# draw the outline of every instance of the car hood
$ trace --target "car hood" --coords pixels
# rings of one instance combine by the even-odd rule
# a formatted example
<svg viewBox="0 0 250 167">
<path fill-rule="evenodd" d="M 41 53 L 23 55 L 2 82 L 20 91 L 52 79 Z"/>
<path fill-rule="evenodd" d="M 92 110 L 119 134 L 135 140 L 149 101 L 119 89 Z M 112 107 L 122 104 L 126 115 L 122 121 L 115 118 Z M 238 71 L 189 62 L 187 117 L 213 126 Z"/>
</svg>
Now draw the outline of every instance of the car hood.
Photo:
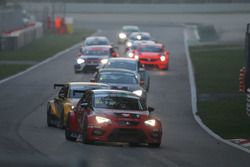
<svg viewBox="0 0 250 167">
<path fill-rule="evenodd" d="M 92 56 L 82 56 L 79 58 L 86 59 L 102 59 L 109 58 L 109 55 L 102 55 L 104 56 L 96 55 L 97 56 L 94 55 Z"/>
<path fill-rule="evenodd" d="M 94 109 L 95 111 L 95 115 L 101 116 L 109 118 L 126 119 L 144 119 L 148 118 L 149 114 L 149 112 L 147 111 L 139 111 L 123 110 L 107 109 L 96 108 Z"/>
</svg>

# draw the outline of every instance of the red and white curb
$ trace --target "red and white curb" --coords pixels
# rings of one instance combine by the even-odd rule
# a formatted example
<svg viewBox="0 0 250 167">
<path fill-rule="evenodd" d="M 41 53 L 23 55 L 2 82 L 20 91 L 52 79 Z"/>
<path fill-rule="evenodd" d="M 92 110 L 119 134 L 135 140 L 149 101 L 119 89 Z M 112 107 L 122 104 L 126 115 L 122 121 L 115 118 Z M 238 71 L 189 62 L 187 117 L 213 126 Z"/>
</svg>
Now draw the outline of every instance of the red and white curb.
<svg viewBox="0 0 250 167">
<path fill-rule="evenodd" d="M 250 149 L 250 139 L 230 139 L 229 141 L 233 143 L 237 144 L 245 148 Z"/>
</svg>

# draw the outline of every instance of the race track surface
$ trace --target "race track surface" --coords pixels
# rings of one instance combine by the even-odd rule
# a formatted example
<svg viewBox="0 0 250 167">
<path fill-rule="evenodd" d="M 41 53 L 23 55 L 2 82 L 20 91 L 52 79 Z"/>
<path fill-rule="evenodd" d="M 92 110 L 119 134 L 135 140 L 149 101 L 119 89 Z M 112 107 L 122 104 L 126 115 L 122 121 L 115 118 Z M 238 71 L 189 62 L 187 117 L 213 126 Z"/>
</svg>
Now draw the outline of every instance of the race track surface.
<svg viewBox="0 0 250 167">
<path fill-rule="evenodd" d="M 46 105 L 48 100 L 54 97 L 57 91 L 53 89 L 53 83 L 63 83 L 71 81 L 87 81 L 91 78 L 92 74 L 74 74 L 73 65 L 75 56 L 79 48 L 73 49 L 65 53 L 60 57 L 25 74 L 1 84 L 0 89 L 0 99 L 1 103 L 0 108 L 1 115 L 0 120 L 0 166 L 66 166 L 107 167 L 111 166 L 118 167 L 136 167 L 140 166 L 147 167 L 225 167 L 248 167 L 250 164 L 250 155 L 246 153 L 219 142 L 210 136 L 203 130 L 199 126 L 195 121 L 192 114 L 190 89 L 184 40 L 184 28 L 180 24 L 166 23 L 162 24 L 161 20 L 154 20 L 153 23 L 142 19 L 138 19 L 132 15 L 128 17 L 121 17 L 118 23 L 115 15 L 102 16 L 103 20 L 99 21 L 97 16 L 90 15 L 88 18 L 85 13 L 84 16 L 79 15 L 75 15 L 76 25 L 81 26 L 87 26 L 92 28 L 99 29 L 98 34 L 107 36 L 116 44 L 116 33 L 123 24 L 132 23 L 141 26 L 143 30 L 151 32 L 152 36 L 159 41 L 164 42 L 171 53 L 169 71 L 162 71 L 154 70 L 150 71 L 151 85 L 148 97 L 148 101 L 149 105 L 155 108 L 155 114 L 161 118 L 163 125 L 163 138 L 161 147 L 158 149 L 154 149 L 142 146 L 136 147 L 132 147 L 122 144 L 107 144 L 87 145 L 66 141 L 64 137 L 64 130 L 48 127 L 46 124 Z"/>
</svg>

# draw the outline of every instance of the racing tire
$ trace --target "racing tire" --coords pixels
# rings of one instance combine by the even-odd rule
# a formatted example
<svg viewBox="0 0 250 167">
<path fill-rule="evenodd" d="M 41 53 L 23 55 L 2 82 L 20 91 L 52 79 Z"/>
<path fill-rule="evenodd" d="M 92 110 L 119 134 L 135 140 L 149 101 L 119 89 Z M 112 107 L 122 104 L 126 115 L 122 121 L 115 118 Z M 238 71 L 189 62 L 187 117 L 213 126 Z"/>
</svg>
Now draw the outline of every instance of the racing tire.
<svg viewBox="0 0 250 167">
<path fill-rule="evenodd" d="M 88 125 L 87 118 L 85 118 L 82 132 L 82 142 L 85 144 L 92 144 L 93 142 L 94 141 L 90 141 L 88 138 Z"/>
<path fill-rule="evenodd" d="M 68 114 L 68 116 L 65 129 L 65 136 L 66 140 L 72 141 L 76 141 L 76 138 L 71 136 L 71 132 L 72 133 L 69 129 L 70 129 L 70 119 L 69 121 L 70 114 Z"/>
<path fill-rule="evenodd" d="M 149 143 L 148 146 L 152 148 L 159 148 L 161 144 L 162 143 Z"/>
<path fill-rule="evenodd" d="M 52 122 L 51 113 L 51 107 L 50 104 L 47 108 L 47 125 L 48 127 L 52 127 L 53 126 Z"/>
</svg>

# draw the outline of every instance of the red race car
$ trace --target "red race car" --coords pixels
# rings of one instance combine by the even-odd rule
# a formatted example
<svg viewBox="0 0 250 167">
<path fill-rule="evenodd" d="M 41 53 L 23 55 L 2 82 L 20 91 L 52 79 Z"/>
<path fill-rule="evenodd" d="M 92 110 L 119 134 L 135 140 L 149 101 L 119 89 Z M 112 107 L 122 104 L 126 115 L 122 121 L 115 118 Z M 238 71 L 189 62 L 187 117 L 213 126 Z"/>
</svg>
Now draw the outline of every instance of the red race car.
<svg viewBox="0 0 250 167">
<path fill-rule="evenodd" d="M 92 143 L 96 141 L 107 142 L 123 142 L 133 144 L 138 144 L 143 143 L 147 144 L 152 147 L 159 147 L 161 143 L 162 131 L 161 121 L 150 113 L 154 110 L 152 107 L 147 107 L 141 102 L 140 97 L 136 95 L 131 92 L 120 90 L 115 90 L 101 89 L 99 90 L 95 90 L 87 91 L 83 97 L 82 97 L 73 111 L 69 113 L 67 124 L 65 130 L 65 136 L 67 140 L 76 140 L 80 136 L 81 136 L 83 143 Z"/>
<path fill-rule="evenodd" d="M 134 52 L 133 55 L 134 58 L 139 60 L 141 64 L 144 64 L 147 68 L 147 66 L 152 67 L 156 67 L 163 70 L 167 70 L 169 66 L 169 52 L 165 50 L 165 48 L 163 44 L 159 43 L 149 43 L 143 44 L 144 43 L 140 44 Z"/>
</svg>

